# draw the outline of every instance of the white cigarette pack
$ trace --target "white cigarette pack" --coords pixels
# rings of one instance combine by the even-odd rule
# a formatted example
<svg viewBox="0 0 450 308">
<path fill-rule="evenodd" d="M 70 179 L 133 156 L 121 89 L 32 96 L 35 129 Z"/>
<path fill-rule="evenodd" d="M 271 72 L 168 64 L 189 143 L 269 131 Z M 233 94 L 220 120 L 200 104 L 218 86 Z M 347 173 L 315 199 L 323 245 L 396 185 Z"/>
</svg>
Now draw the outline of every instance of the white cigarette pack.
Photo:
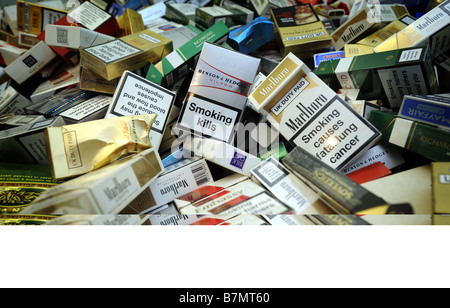
<svg viewBox="0 0 450 308">
<path fill-rule="evenodd" d="M 104 43 L 114 40 L 115 38 L 111 36 L 99 33 L 95 31 L 80 27 L 65 26 L 61 25 L 50 24 L 46 26 L 45 35 L 45 40 L 46 44 L 50 46 L 63 47 L 71 49 L 78 49 L 85 48 Z"/>
<path fill-rule="evenodd" d="M 205 160 L 197 158 L 188 158 L 180 162 L 166 168 L 165 172 L 158 177 L 150 186 L 154 201 L 157 206 L 166 204 L 181 196 L 197 189 L 201 186 L 213 181 L 213 178 L 209 168 Z"/>
<path fill-rule="evenodd" d="M 0 93 L 0 114 L 9 114 L 24 115 L 26 106 L 31 106 L 32 102 L 15 90 L 12 86 L 8 86 L 4 91 Z"/>
<path fill-rule="evenodd" d="M 6 66 L 12 63 L 19 57 L 27 51 L 27 49 L 17 47 L 6 42 L 2 41 L 0 41 L 0 65 L 4 65 Z"/>
<path fill-rule="evenodd" d="M 205 42 L 198 61 L 179 119 L 179 128 L 196 135 L 211 138 L 231 143 L 234 137 L 235 125 L 240 123 L 250 90 L 259 69 L 260 59 L 243 54 L 211 43 Z"/>
<path fill-rule="evenodd" d="M 255 168 L 251 170 L 252 178 L 254 178 L 281 201 L 292 208 L 295 214 L 316 213 L 312 205 L 319 200 L 319 195 L 317 194 L 296 176 L 290 172 L 278 161 L 272 158 L 263 162 Z"/>
<path fill-rule="evenodd" d="M 188 139 L 184 144 L 184 149 L 193 152 L 195 155 L 203 157 L 207 160 L 242 175 L 249 176 L 251 175 L 250 171 L 261 163 L 261 159 L 242 150 L 224 142 L 212 139 L 198 138 L 191 138 L 190 143 Z"/>
<path fill-rule="evenodd" d="M 41 41 L 36 45 L 26 52 L 12 63 L 5 68 L 5 72 L 14 80 L 19 84 L 21 84 L 29 78 L 38 72 L 53 60 L 57 56 L 50 47 Z"/>
<path fill-rule="evenodd" d="M 126 157 L 106 166 L 60 184 L 54 187 L 55 189 L 49 190 L 25 209 L 28 214 L 37 213 L 41 214 L 45 213 L 50 214 L 118 214 L 132 201 L 141 193 L 148 188 L 148 186 L 163 170 L 162 163 L 157 152 L 152 147 L 137 154 Z"/>
<path fill-rule="evenodd" d="M 145 114 L 157 114 L 157 117 L 151 128 L 150 139 L 152 146 L 158 150 L 162 140 L 165 129 L 168 123 L 168 119 L 175 99 L 175 93 L 164 88 L 130 71 L 125 71 L 122 76 L 119 82 L 107 113 L 105 117 L 108 118 L 121 116 Z"/>
</svg>

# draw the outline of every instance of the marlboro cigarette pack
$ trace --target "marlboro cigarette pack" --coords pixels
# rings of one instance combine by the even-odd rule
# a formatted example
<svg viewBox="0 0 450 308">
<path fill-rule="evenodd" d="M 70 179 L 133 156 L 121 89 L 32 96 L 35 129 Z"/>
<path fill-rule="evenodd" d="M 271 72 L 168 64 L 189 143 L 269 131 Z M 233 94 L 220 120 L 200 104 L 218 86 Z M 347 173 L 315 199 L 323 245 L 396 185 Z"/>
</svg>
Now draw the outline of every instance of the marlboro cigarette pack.
<svg viewBox="0 0 450 308">
<path fill-rule="evenodd" d="M 65 124 L 61 117 L 57 117 L 50 119 L 43 119 L 40 121 L 5 130 L 0 132 L 0 161 L 4 162 L 30 164 L 48 164 L 48 160 L 46 144 L 44 137 L 44 133 L 47 127 L 59 127 Z"/>
<path fill-rule="evenodd" d="M 450 162 L 434 162 L 431 164 L 432 170 L 432 188 L 433 212 L 436 214 L 450 214 L 450 205 L 448 201 L 450 200 Z"/>
<path fill-rule="evenodd" d="M 0 163 L 0 214 L 18 213 L 27 206 L 46 190 L 59 184 L 52 178 L 48 165 L 37 165 Z"/>
<path fill-rule="evenodd" d="M 52 49 L 43 42 L 39 42 L 39 43 L 29 50 L 23 54 L 12 63 L 5 68 L 5 72 L 14 80 L 19 84 L 21 84 L 38 72 L 53 60 L 56 56 Z"/>
<path fill-rule="evenodd" d="M 291 52 L 300 58 L 306 58 L 311 56 L 319 51 L 324 52 L 329 51 L 331 44 L 331 38 L 324 26 L 316 14 L 313 8 L 310 4 L 301 4 L 301 5 L 272 9 L 272 19 L 274 20 L 275 34 L 282 56 L 285 57 Z"/>
<path fill-rule="evenodd" d="M 146 78 L 151 81 L 166 87 L 171 87 L 175 82 L 175 81 L 185 77 L 188 72 L 189 68 L 194 68 L 197 63 L 197 56 L 201 53 L 204 43 L 207 42 L 220 44 L 221 40 L 226 40 L 229 30 L 227 26 L 222 22 L 218 22 L 218 23 L 209 28 L 165 57 L 159 62 L 155 64 L 151 64 L 147 74 Z"/>
<path fill-rule="evenodd" d="M 437 127 L 411 120 L 402 118 L 390 113 L 377 111 L 372 111 L 369 120 L 372 124 L 380 130 L 382 134 L 382 139 L 410 151 L 424 156 L 432 160 L 439 161 L 450 161 L 449 151 L 450 145 L 450 131 L 442 129 Z"/>
<path fill-rule="evenodd" d="M 374 48 L 386 40 L 391 36 L 399 32 L 405 28 L 416 20 L 416 18 L 408 14 L 403 16 L 383 27 L 378 30 L 370 35 L 358 41 L 357 44 L 366 45 Z"/>
<path fill-rule="evenodd" d="M 174 164 L 166 168 L 166 170 L 150 185 L 150 189 L 153 196 L 154 205 L 163 205 L 173 201 L 177 198 L 191 192 L 208 183 L 213 181 L 213 178 L 207 162 L 203 159 L 199 158 L 187 158 L 182 161 Z"/>
<path fill-rule="evenodd" d="M 150 128 L 157 115 L 149 114 L 96 120 L 83 123 L 67 125 L 60 127 L 49 128 L 45 131 L 45 135 L 50 165 L 55 179 L 62 179 L 77 176 L 102 167 L 115 161 L 127 154 L 135 154 L 151 147 L 149 136 Z"/>
<path fill-rule="evenodd" d="M 282 202 L 294 210 L 294 214 L 303 214 L 317 212 L 312 209 L 313 203 L 319 200 L 319 196 L 297 177 L 289 171 L 278 161 L 272 158 L 265 161 L 252 170 L 251 171 L 252 178 L 256 179 L 258 183 L 262 185 L 274 195 Z"/>
<path fill-rule="evenodd" d="M 52 24 L 58 20 L 66 16 L 68 11 L 61 0 L 59 4 L 55 1 L 44 1 L 40 3 L 33 3 L 21 0 L 17 0 L 17 24 L 18 30 L 23 32 L 37 35 L 44 31 L 46 24 Z"/>
<path fill-rule="evenodd" d="M 106 43 L 83 49 L 80 50 L 81 58 L 81 66 L 86 67 L 90 70 L 96 73 L 107 80 L 111 80 L 121 76 L 125 70 L 133 71 L 146 65 L 152 63 L 159 61 L 173 51 L 173 45 L 170 39 L 148 30 L 144 30 Z"/>
<path fill-rule="evenodd" d="M 404 5 L 392 4 L 368 4 L 367 6 L 360 10 L 334 31 L 331 35 L 334 47 L 337 51 L 343 49 L 345 44 L 355 43 L 364 37 L 372 33 L 391 22 L 408 13 L 408 11 Z"/>
<path fill-rule="evenodd" d="M 213 194 L 207 198 L 195 202 L 190 205 L 180 209 L 180 213 L 185 214 L 197 214 L 220 215 L 222 218 L 225 214 L 230 218 L 238 215 L 255 214 L 279 214 L 291 211 L 291 209 L 276 199 L 262 187 L 250 180 L 246 180 L 217 193 Z"/>
<path fill-rule="evenodd" d="M 149 184 L 162 172 L 163 168 L 158 154 L 154 149 L 150 148 L 134 155 L 127 156 L 108 165 L 86 174 L 67 181 L 48 190 L 38 198 L 29 206 L 24 210 L 24 214 L 119 214 L 133 200 L 148 187 Z"/>
<path fill-rule="evenodd" d="M 151 128 L 150 139 L 151 143 L 154 148 L 159 149 L 164 131 L 168 122 L 168 117 L 171 111 L 175 97 L 174 93 L 138 75 L 128 71 L 125 71 L 119 83 L 106 116 L 107 118 L 143 114 L 156 114 L 157 117 Z"/>
<path fill-rule="evenodd" d="M 384 200 L 350 179 L 345 175 L 327 165 L 301 148 L 297 147 L 287 155 L 283 160 L 283 164 L 296 175 L 311 186 L 310 187 L 317 192 L 323 201 L 338 213 L 343 214 L 388 214 L 394 212 L 399 214 L 400 209 L 394 205 L 390 205 Z M 405 214 L 409 214 L 413 210 L 409 207 L 405 207 Z"/>
<path fill-rule="evenodd" d="M 381 135 L 367 120 L 359 115 L 348 103 L 343 100 L 319 78 L 300 60 L 294 54 L 289 54 L 261 85 L 255 89 L 249 97 L 249 101 L 258 109 L 265 109 L 268 113 L 268 120 L 279 129 L 281 135 L 294 145 L 301 147 L 333 168 L 341 169 L 363 152 L 377 142 Z"/>
<path fill-rule="evenodd" d="M 395 34 L 374 48 L 374 52 L 381 52 L 401 48 L 420 46 L 427 43 L 433 35 L 439 35 L 439 32 L 447 28 L 450 23 L 450 1 L 448 0 L 435 7 L 424 15 L 399 32 Z"/>
<path fill-rule="evenodd" d="M 259 158 L 231 145 L 221 141 L 211 139 L 195 138 L 191 138 L 191 142 L 187 141 L 183 143 L 185 151 L 186 149 L 214 163 L 237 173 L 248 176 L 251 175 L 250 171 L 262 162 Z"/>
<path fill-rule="evenodd" d="M 234 139 L 235 125 L 241 121 L 243 111 L 246 105 L 247 97 L 259 68 L 260 60 L 256 58 L 206 42 L 205 42 L 192 79 L 179 119 L 179 128 L 196 135 L 219 140 L 229 143 Z"/>
<path fill-rule="evenodd" d="M 103 34 L 81 27 L 66 26 L 60 25 L 51 24 L 46 26 L 45 31 L 45 40 L 46 44 L 50 46 L 63 47 L 71 49 L 78 49 L 90 47 L 96 45 L 105 43 L 116 39 L 112 36 Z"/>
<path fill-rule="evenodd" d="M 206 198 L 216 193 L 234 185 L 240 182 L 245 181 L 249 177 L 235 173 L 219 180 L 210 182 L 202 185 L 198 188 L 188 193 L 178 197 L 174 199 L 174 203 L 178 210 L 178 211 L 187 206 L 198 201 Z"/>
<path fill-rule="evenodd" d="M 0 95 L 0 115 L 4 114 L 8 114 L 25 115 L 25 108 L 31 105 L 32 102 L 15 90 L 12 86 L 8 86 Z"/>
<path fill-rule="evenodd" d="M 398 116 L 412 120 L 440 127 L 446 129 L 450 129 L 450 96 L 438 95 L 405 95 L 398 113 Z"/>
</svg>

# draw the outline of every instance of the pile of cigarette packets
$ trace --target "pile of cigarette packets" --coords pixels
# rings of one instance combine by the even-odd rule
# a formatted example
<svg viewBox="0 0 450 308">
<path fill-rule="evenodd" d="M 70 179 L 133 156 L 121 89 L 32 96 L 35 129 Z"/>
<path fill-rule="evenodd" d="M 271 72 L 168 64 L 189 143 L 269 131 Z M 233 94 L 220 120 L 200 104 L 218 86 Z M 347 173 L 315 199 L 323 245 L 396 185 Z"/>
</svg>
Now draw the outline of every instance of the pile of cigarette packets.
<svg viewBox="0 0 450 308">
<path fill-rule="evenodd" d="M 402 225 L 450 225 L 450 0 L 164 0 L 6 0 L 1 3 L 0 26 L 0 225 Z"/>
</svg>

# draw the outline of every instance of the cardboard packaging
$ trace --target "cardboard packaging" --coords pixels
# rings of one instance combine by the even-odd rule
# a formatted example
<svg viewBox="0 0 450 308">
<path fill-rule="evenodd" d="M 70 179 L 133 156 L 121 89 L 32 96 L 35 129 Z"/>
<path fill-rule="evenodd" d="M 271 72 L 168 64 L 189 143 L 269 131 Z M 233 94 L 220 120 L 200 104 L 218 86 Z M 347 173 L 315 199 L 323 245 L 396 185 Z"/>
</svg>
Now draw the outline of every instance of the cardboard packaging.
<svg viewBox="0 0 450 308">
<path fill-rule="evenodd" d="M 0 116 L 0 130 L 3 130 L 12 128 L 36 122 L 45 119 L 41 116 L 35 115 L 17 115 L 10 113 L 9 114 L 5 114 Z"/>
<path fill-rule="evenodd" d="M 365 45 L 359 44 L 345 44 L 344 46 L 344 50 L 345 56 L 348 58 L 363 55 L 370 54 L 374 53 L 373 47 Z"/>
<path fill-rule="evenodd" d="M 361 184 L 375 180 L 392 174 L 392 173 L 383 163 L 379 162 L 374 163 L 347 174 L 348 177 L 354 181 L 359 184 Z"/>
<path fill-rule="evenodd" d="M 59 127 L 65 124 L 61 117 L 57 117 L 52 119 L 44 119 L 40 121 L 20 126 L 2 131 L 0 131 L 0 162 L 31 164 L 48 164 L 48 159 L 46 145 L 44 138 L 44 133 L 47 127 Z"/>
<path fill-rule="evenodd" d="M 45 31 L 45 40 L 46 44 L 50 46 L 63 47 L 71 49 L 80 49 L 89 47 L 105 43 L 116 39 L 112 36 L 103 34 L 84 28 L 80 27 L 66 26 L 51 24 L 46 26 Z"/>
<path fill-rule="evenodd" d="M 173 45 L 171 40 L 165 37 L 145 29 L 144 31 L 126 36 L 107 43 L 83 49 L 80 51 L 81 57 L 81 66 L 86 67 L 90 70 L 96 73 L 107 80 L 111 80 L 120 77 L 125 70 L 133 71 L 146 65 L 152 63 L 159 61 L 173 51 Z"/>
<path fill-rule="evenodd" d="M 191 25 L 196 26 L 195 18 L 196 14 L 196 9 L 199 8 L 199 5 L 194 3 L 166 3 L 166 11 L 165 16 L 170 19 L 174 21 L 183 25 Z"/>
<path fill-rule="evenodd" d="M 146 29 L 143 20 L 142 15 L 138 12 L 128 7 L 117 19 L 119 26 L 120 30 L 117 36 L 121 37 L 140 32 Z"/>
<path fill-rule="evenodd" d="M 162 140 L 163 134 L 168 122 L 168 118 L 174 102 L 175 97 L 174 93 L 158 85 L 153 83 L 142 77 L 129 71 L 125 71 L 119 83 L 105 118 L 119 117 L 133 115 L 155 114 L 157 116 L 151 128 L 150 137 L 150 141 L 153 147 L 158 150 Z"/>
<path fill-rule="evenodd" d="M 400 213 L 411 214 L 412 210 L 410 206 L 402 206 L 390 205 L 384 200 L 350 179 L 345 175 L 330 167 L 298 146 L 283 159 L 283 164 L 293 173 L 308 184 L 320 197 L 327 205 L 339 214 L 379 214 Z"/>
<path fill-rule="evenodd" d="M 253 20 L 253 12 L 239 5 L 233 6 L 214 6 L 200 7 L 196 9 L 195 22 L 198 27 L 206 29 L 212 26 L 216 23 L 220 21 L 224 22 L 228 27 L 239 25 L 245 25 Z"/>
<path fill-rule="evenodd" d="M 25 114 L 25 108 L 33 103 L 32 102 L 15 90 L 12 86 L 8 86 L 0 95 L 0 115 L 8 114 L 23 115 Z"/>
<path fill-rule="evenodd" d="M 207 198 L 196 202 L 179 210 L 181 214 L 195 214 L 220 215 L 222 218 L 225 214 L 229 219 L 238 215 L 259 214 L 279 214 L 289 212 L 291 209 L 277 200 L 262 187 L 250 180 L 246 180 L 215 194 L 213 194 Z"/>
<path fill-rule="evenodd" d="M 446 129 L 450 129 L 450 96 L 440 95 L 405 95 L 402 102 L 398 115 L 400 117 L 424 123 Z"/>
<path fill-rule="evenodd" d="M 274 27 L 273 22 L 266 18 L 262 16 L 256 18 L 247 24 L 241 27 L 236 28 L 230 31 L 230 33 L 227 42 L 233 49 L 243 53 L 248 54 L 252 52 L 275 39 L 274 32 Z"/>
<path fill-rule="evenodd" d="M 272 9 L 272 19 L 274 22 L 275 35 L 283 58 L 291 52 L 302 59 L 312 57 L 314 53 L 329 51 L 331 44 L 331 38 L 324 26 L 316 14 L 313 8 L 310 4 L 301 4 L 301 5 Z"/>
<path fill-rule="evenodd" d="M 337 50 L 342 50 L 345 44 L 349 44 L 354 43 L 360 40 L 364 37 L 374 32 L 380 28 L 404 15 L 409 13 L 404 5 L 394 4 L 369 4 L 360 10 L 353 16 L 348 18 L 347 21 L 337 28 L 331 35 L 334 48 Z"/>
<path fill-rule="evenodd" d="M 59 225 L 57 226 L 66 225 L 77 225 L 100 226 L 119 226 L 142 225 L 148 225 L 149 223 L 147 215 L 130 214 L 132 215 L 121 214 L 117 214 L 113 215 L 109 214 L 65 214 L 64 215 L 58 216 L 54 215 L 55 218 L 47 222 L 46 225 Z"/>
<path fill-rule="evenodd" d="M 47 118 L 58 116 L 62 112 L 68 108 L 72 106 L 80 103 L 94 96 L 95 94 L 90 92 L 84 91 L 77 88 L 66 88 L 59 93 L 37 102 L 30 105 L 25 108 L 25 113 L 29 115 L 42 115 Z"/>
<path fill-rule="evenodd" d="M 358 41 L 357 44 L 365 45 L 374 48 L 386 40 L 391 36 L 399 32 L 414 22 L 416 18 L 408 14 L 403 16 L 383 27 L 371 34 Z"/>
<path fill-rule="evenodd" d="M 427 43 L 433 35 L 439 36 L 441 31 L 447 31 L 450 23 L 450 1 L 447 0 L 426 13 L 426 14 L 415 21 L 404 29 L 389 38 L 374 48 L 374 52 L 381 52 L 401 48 L 406 48 L 420 46 Z"/>
<path fill-rule="evenodd" d="M 294 54 L 289 54 L 261 85 L 254 90 L 249 97 L 249 101 L 258 110 L 264 109 L 268 114 L 267 118 L 273 125 L 277 127 L 281 135 L 293 145 L 301 147 L 313 155 L 322 160 L 328 165 L 339 170 L 343 168 L 355 158 L 377 142 L 381 135 L 367 120 L 359 115 L 348 103 L 343 100 L 319 78 L 300 60 Z"/>
<path fill-rule="evenodd" d="M 3 215 L 0 215 L 0 225 L 41 225 L 46 224 L 57 217 L 59 216 L 54 215 L 31 215 L 11 214 L 7 214 Z"/>
<path fill-rule="evenodd" d="M 260 60 L 256 58 L 206 42 L 205 42 L 192 79 L 185 102 L 179 116 L 178 127 L 195 135 L 211 138 L 231 143 L 234 138 L 235 125 L 240 122 L 249 92 L 259 68 Z"/>
<path fill-rule="evenodd" d="M 173 200 L 174 204 L 179 212 L 183 208 L 201 200 L 204 200 L 214 194 L 224 190 L 238 183 L 248 180 L 249 177 L 235 173 L 219 180 L 213 181 L 202 185 L 198 188 L 192 191 L 178 197 Z"/>
<path fill-rule="evenodd" d="M 344 52 L 342 51 L 333 51 L 329 52 L 316 54 L 314 56 L 314 65 L 315 69 L 317 69 L 320 63 L 326 61 L 340 59 L 345 57 L 346 56 Z"/>
<path fill-rule="evenodd" d="M 372 111 L 369 121 L 382 132 L 382 139 L 410 151 L 421 155 L 435 161 L 450 161 L 449 151 L 450 145 L 450 133 L 449 131 L 415 121 L 413 121 L 399 117 L 394 114 L 377 111 Z"/>
<path fill-rule="evenodd" d="M 163 205 L 173 201 L 177 198 L 193 191 L 204 185 L 213 181 L 213 177 L 206 161 L 200 158 L 187 158 L 179 162 L 174 164 L 166 168 L 163 174 L 160 175 L 150 186 L 153 201 L 154 201 L 152 205 L 157 206 Z"/>
<path fill-rule="evenodd" d="M 19 57 L 27 51 L 26 49 L 17 47 L 8 43 L 4 41 L 0 41 L 0 65 L 6 66 L 12 63 Z"/>
<path fill-rule="evenodd" d="M 429 46 L 420 46 L 422 47 L 402 49 L 341 59 L 337 62 L 328 64 L 323 64 L 324 70 L 320 65 L 316 72 L 320 79 L 334 79 L 329 85 L 335 87 L 339 84 L 341 89 L 360 89 L 362 98 L 366 100 L 382 100 L 385 107 L 396 108 L 400 107 L 404 95 L 417 94 L 430 94 L 438 92 L 438 87 L 432 64 Z"/>
<path fill-rule="evenodd" d="M 107 80 L 96 73 L 91 71 L 86 67 L 82 67 L 80 75 L 80 82 L 79 86 L 81 90 L 96 92 L 100 93 L 113 95 L 115 92 L 121 77 L 118 77 L 111 80 Z"/>
<path fill-rule="evenodd" d="M 146 78 L 151 81 L 166 87 L 171 87 L 176 81 L 181 79 L 187 75 L 189 68 L 195 68 L 197 62 L 198 56 L 202 50 L 203 46 L 205 42 L 215 43 L 219 44 L 226 41 L 229 30 L 227 26 L 222 22 L 217 23 L 165 57 L 158 63 L 150 65 Z"/>
<path fill-rule="evenodd" d="M 127 154 L 135 154 L 151 147 L 149 136 L 150 128 L 156 117 L 155 115 L 139 115 L 108 119 L 102 119 L 79 124 L 65 125 L 61 127 L 49 128 L 45 131 L 45 137 L 49 159 L 49 162 L 54 178 L 59 180 L 76 176 L 86 173 L 112 163 Z"/>
<path fill-rule="evenodd" d="M 434 162 L 431 164 L 432 172 L 432 186 L 433 214 L 450 214 L 450 205 L 448 201 L 450 200 L 450 162 Z"/>
<path fill-rule="evenodd" d="M 45 191 L 59 184 L 52 178 L 48 165 L 37 165 L 0 163 L 0 214 L 17 214 L 32 202 Z"/>
<path fill-rule="evenodd" d="M 80 65 L 75 65 L 77 66 L 63 68 L 63 70 L 42 83 L 37 87 L 30 97 L 31 101 L 34 103 L 38 103 L 52 96 L 65 89 L 70 88 L 75 88 L 79 87 L 80 79 Z"/>
<path fill-rule="evenodd" d="M 63 4 L 61 0 L 59 4 L 55 1 L 46 1 L 39 3 L 33 3 L 26 1 L 21 0 L 17 0 L 17 27 L 19 31 L 36 35 L 40 34 L 44 30 L 46 25 L 55 23 L 58 20 L 66 16 L 68 12 L 68 10 Z"/>
<path fill-rule="evenodd" d="M 81 4 L 75 8 L 71 10 L 67 15 L 67 19 L 69 23 L 74 21 L 75 22 L 90 30 L 103 34 L 108 35 L 115 36 L 119 29 L 119 25 L 115 17 L 108 13 L 103 10 L 89 1 L 86 1 Z"/>
<path fill-rule="evenodd" d="M 176 27 L 177 28 L 169 29 L 158 33 L 172 40 L 173 42 L 173 47 L 174 51 L 175 51 L 182 46 L 203 32 L 199 29 L 193 26 L 189 25 L 186 26 Z"/>
<path fill-rule="evenodd" d="M 396 148 L 397 147 L 393 146 L 386 142 L 381 142 L 366 151 L 351 164 L 341 171 L 342 173 L 347 174 L 351 173 L 375 163 L 382 163 L 386 168 L 391 169 L 395 168 L 405 163 L 405 160 Z"/>
<path fill-rule="evenodd" d="M 21 84 L 31 77 L 37 73 L 52 61 L 57 55 L 44 42 L 40 42 L 29 50 L 23 54 L 12 63 L 6 67 L 4 71 L 14 80 L 19 84 Z"/>
<path fill-rule="evenodd" d="M 304 214 L 319 213 L 314 208 L 313 204 L 319 200 L 319 196 L 301 180 L 290 172 L 278 161 L 272 158 L 265 161 L 251 170 L 252 179 L 263 186 L 282 202 L 294 210 L 292 214 Z"/>
<path fill-rule="evenodd" d="M 141 193 L 148 188 L 149 184 L 163 171 L 163 168 L 157 152 L 150 148 L 139 153 L 125 157 L 111 164 L 65 182 L 47 191 L 38 198 L 29 206 L 24 210 L 23 214 L 53 214 L 57 215 L 72 214 L 119 214 L 132 201 Z"/>
<path fill-rule="evenodd" d="M 250 171 L 262 162 L 259 158 L 231 145 L 221 141 L 210 139 L 196 138 L 192 138 L 191 142 L 187 141 L 183 142 L 184 150 L 193 152 L 195 155 L 203 157 L 207 160 L 232 171 L 244 175 L 249 176 L 251 175 Z"/>
<path fill-rule="evenodd" d="M 102 95 L 96 95 L 93 97 L 85 100 L 77 104 L 73 105 L 58 114 L 64 119 L 66 124 L 74 124 L 87 122 L 104 118 L 111 103 L 112 98 L 110 96 Z"/>
</svg>

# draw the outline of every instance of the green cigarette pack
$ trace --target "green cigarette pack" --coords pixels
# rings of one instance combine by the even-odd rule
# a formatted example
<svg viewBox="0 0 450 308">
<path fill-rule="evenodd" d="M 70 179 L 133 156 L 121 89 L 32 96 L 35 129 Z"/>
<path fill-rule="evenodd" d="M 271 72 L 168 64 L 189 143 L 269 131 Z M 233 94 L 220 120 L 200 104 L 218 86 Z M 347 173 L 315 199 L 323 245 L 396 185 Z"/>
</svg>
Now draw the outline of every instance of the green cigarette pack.
<svg viewBox="0 0 450 308">
<path fill-rule="evenodd" d="M 253 12 L 239 5 L 229 6 L 226 7 L 218 6 L 200 7 L 196 9 L 196 14 L 195 18 L 196 26 L 208 28 L 220 21 L 224 22 L 228 27 L 239 25 L 245 25 L 252 21 L 254 16 Z"/>
<path fill-rule="evenodd" d="M 450 131 L 442 129 L 426 124 L 398 117 L 396 114 L 373 110 L 370 115 L 369 120 L 382 134 L 382 140 L 384 140 L 434 161 L 450 161 Z"/>
<path fill-rule="evenodd" d="M 386 107 L 395 108 L 399 108 L 402 102 L 404 95 L 420 95 L 437 93 L 438 89 L 438 85 L 436 77 L 434 73 L 429 46 L 425 46 L 401 49 L 346 58 L 335 60 L 322 62 L 316 70 L 316 75 L 329 85 L 333 90 L 337 91 L 340 89 L 360 89 L 362 97 L 366 100 L 381 100 Z"/>
<path fill-rule="evenodd" d="M 186 43 L 172 52 L 157 63 L 150 65 L 146 78 L 147 79 L 157 84 L 167 87 L 171 86 L 178 80 L 186 76 L 189 68 L 195 68 L 197 57 L 202 50 L 204 42 L 216 43 L 219 44 L 223 41 L 225 41 L 229 32 L 229 28 L 221 21 L 218 22 Z"/>
</svg>

